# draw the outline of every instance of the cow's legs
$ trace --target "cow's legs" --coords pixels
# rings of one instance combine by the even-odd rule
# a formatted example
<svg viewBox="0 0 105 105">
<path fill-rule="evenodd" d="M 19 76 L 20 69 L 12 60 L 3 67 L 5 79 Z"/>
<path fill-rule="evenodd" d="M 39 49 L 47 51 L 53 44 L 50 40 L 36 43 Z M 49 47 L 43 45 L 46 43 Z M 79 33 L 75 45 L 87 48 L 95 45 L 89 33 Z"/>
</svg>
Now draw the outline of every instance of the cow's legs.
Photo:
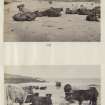
<svg viewBox="0 0 105 105">
<path fill-rule="evenodd" d="M 79 105 L 82 105 L 82 101 L 80 99 L 79 101 Z"/>
<path fill-rule="evenodd" d="M 97 101 L 93 101 L 92 104 L 93 105 L 97 105 Z"/>
<path fill-rule="evenodd" d="M 90 100 L 92 101 L 92 105 L 97 105 L 97 98 L 92 99 L 94 100 Z"/>
<path fill-rule="evenodd" d="M 89 105 L 93 104 L 92 103 L 92 100 L 90 100 Z"/>
</svg>

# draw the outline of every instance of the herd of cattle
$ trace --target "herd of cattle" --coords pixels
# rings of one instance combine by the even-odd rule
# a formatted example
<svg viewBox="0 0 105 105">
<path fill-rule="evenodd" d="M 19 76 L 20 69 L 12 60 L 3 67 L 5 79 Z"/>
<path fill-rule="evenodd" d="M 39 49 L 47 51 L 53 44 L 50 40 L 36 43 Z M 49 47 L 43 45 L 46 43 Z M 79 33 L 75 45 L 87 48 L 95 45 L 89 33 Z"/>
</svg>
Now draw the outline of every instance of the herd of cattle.
<svg viewBox="0 0 105 105">
<path fill-rule="evenodd" d="M 23 12 L 22 10 L 22 13 L 18 13 L 13 16 L 13 19 L 16 21 L 32 21 L 37 17 L 47 16 L 50 17 L 58 17 L 62 15 L 63 9 L 64 8 L 58 8 L 50 7 L 49 9 L 42 11 L 27 12 Z M 85 7 L 74 10 L 69 9 L 71 8 L 66 8 L 65 14 L 74 14 L 83 15 L 87 15 L 86 18 L 87 21 L 99 21 L 100 15 L 100 7 L 98 6 L 94 7 L 93 9 L 89 9 L 85 8 Z M 20 10 L 21 7 L 21 9 L 25 7 L 18 6 Z"/>
<path fill-rule="evenodd" d="M 82 105 L 82 102 L 85 101 L 89 101 L 89 105 L 97 105 L 97 101 L 99 93 L 98 92 L 96 88 L 94 87 L 90 87 L 89 89 L 85 90 L 73 90 L 71 85 L 69 84 L 67 84 L 64 86 L 65 100 L 70 103 L 75 103 L 75 101 L 78 101 L 79 105 Z M 50 93 L 49 93 L 44 96 L 39 96 L 39 93 L 29 93 L 27 96 L 26 100 L 24 102 L 27 103 L 33 103 L 30 105 L 53 105 L 52 98 L 50 97 L 54 94 Z M 23 103 L 23 100 L 22 100 L 18 98 L 17 97 L 16 102 L 20 103 L 20 105 L 23 105 L 21 104 L 25 105 Z M 34 89 L 32 88 L 41 89 L 35 86 L 29 86 L 27 89 L 30 90 Z M 43 91 L 44 90 L 48 87 L 42 87 Z M 60 88 L 62 86 L 60 85 L 58 86 L 56 86 Z M 24 88 L 25 89 L 26 91 L 26 88 Z"/>
</svg>

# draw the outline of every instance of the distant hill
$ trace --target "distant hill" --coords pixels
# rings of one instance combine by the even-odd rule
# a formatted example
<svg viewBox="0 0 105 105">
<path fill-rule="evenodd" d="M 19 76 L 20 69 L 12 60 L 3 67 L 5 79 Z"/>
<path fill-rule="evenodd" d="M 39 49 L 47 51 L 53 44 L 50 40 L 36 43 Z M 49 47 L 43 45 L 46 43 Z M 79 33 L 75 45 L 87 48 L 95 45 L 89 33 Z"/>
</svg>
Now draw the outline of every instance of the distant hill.
<svg viewBox="0 0 105 105">
<path fill-rule="evenodd" d="M 28 77 L 26 76 L 14 75 L 5 73 L 4 76 L 4 82 L 7 83 L 15 83 L 13 84 L 18 83 L 22 83 L 35 82 L 46 82 L 46 81 L 39 78 Z"/>
<path fill-rule="evenodd" d="M 61 1 L 70 2 L 100 2 L 100 0 L 44 0 L 44 1 Z M 43 1 L 41 0 L 38 1 Z"/>
<path fill-rule="evenodd" d="M 38 0 L 38 1 L 65 1 L 65 2 L 100 2 L 100 0 Z M 12 2 L 12 1 L 16 1 L 16 0 L 4 0 L 4 2 Z M 17 0 L 18 1 L 18 0 Z M 22 0 L 21 1 L 22 1 Z"/>
</svg>

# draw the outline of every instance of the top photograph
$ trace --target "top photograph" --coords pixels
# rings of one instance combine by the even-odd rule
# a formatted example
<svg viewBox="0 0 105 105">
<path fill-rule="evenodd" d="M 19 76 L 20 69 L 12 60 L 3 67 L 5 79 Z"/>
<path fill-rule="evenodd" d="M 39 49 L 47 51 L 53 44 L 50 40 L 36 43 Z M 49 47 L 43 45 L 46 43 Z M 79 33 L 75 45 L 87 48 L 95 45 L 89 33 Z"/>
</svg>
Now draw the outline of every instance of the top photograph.
<svg viewBox="0 0 105 105">
<path fill-rule="evenodd" d="M 101 42 L 101 4 L 100 0 L 4 0 L 4 32 L 3 41 L 6 42 Z"/>
</svg>

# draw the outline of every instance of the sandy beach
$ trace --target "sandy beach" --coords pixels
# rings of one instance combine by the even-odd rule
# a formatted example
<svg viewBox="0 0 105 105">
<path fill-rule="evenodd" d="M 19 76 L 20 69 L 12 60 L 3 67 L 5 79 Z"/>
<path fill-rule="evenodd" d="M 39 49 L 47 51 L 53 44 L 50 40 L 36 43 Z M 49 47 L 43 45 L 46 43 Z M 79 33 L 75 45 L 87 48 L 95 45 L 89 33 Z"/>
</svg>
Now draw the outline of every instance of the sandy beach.
<svg viewBox="0 0 105 105">
<path fill-rule="evenodd" d="M 86 16 L 82 15 L 76 15 L 78 14 L 73 15 L 67 14 L 69 15 L 64 14 L 60 17 L 37 17 L 34 21 L 24 22 L 17 22 L 12 19 L 13 15 L 17 13 L 18 13 L 18 11 L 16 7 L 19 4 L 21 4 L 21 2 L 13 2 L 5 6 L 5 11 L 4 34 L 4 41 L 9 42 L 43 42 L 48 41 L 57 42 L 55 41 L 62 42 L 76 41 L 85 42 L 83 41 L 88 42 L 86 41 L 91 42 L 100 41 L 100 22 L 92 22 L 86 21 Z M 24 2 L 25 6 L 32 11 L 37 10 L 37 9 L 42 10 L 39 8 L 35 8 L 39 5 L 35 6 L 35 1 L 31 0 L 29 4 L 29 2 L 30 1 L 26 0 L 26 2 Z M 43 9 L 48 8 L 48 6 L 45 7 L 46 4 L 43 4 Z"/>
<path fill-rule="evenodd" d="M 93 83 L 97 85 L 96 87 L 99 93 L 97 105 L 101 105 L 100 102 L 100 87 L 99 80 L 95 80 L 95 79 L 92 81 L 88 79 L 84 79 L 85 82 L 83 83 L 80 82 L 84 80 L 78 79 L 72 79 L 68 81 L 68 78 L 67 80 L 63 80 L 62 82 L 62 86 L 59 88 L 58 89 L 55 85 L 55 82 L 50 79 L 50 80 L 49 82 L 41 83 L 27 83 L 11 84 L 12 86 L 15 86 L 21 88 L 31 86 L 47 86 L 47 89 L 45 90 L 41 90 L 37 89 L 39 90 L 34 90 L 35 93 L 38 92 L 40 96 L 44 96 L 49 93 L 52 94 L 52 101 L 53 105 L 78 105 L 78 101 L 74 100 L 76 101 L 74 103 L 70 103 L 67 101 L 66 101 L 64 97 L 65 97 L 64 88 L 65 84 L 70 83 L 72 85 L 72 89 L 75 90 L 81 89 L 84 90 L 88 89 L 89 87 L 88 85 Z M 82 105 L 88 105 L 89 103 L 89 101 L 83 101 Z M 29 105 L 28 103 L 24 103 L 23 105 Z M 19 105 L 16 103 L 12 104 L 15 105 Z M 11 85 L 10 84 L 9 84 L 7 85 L 6 86 Z M 70 82 L 71 81 L 73 82 Z M 87 81 L 89 82 L 86 82 Z"/>
</svg>

